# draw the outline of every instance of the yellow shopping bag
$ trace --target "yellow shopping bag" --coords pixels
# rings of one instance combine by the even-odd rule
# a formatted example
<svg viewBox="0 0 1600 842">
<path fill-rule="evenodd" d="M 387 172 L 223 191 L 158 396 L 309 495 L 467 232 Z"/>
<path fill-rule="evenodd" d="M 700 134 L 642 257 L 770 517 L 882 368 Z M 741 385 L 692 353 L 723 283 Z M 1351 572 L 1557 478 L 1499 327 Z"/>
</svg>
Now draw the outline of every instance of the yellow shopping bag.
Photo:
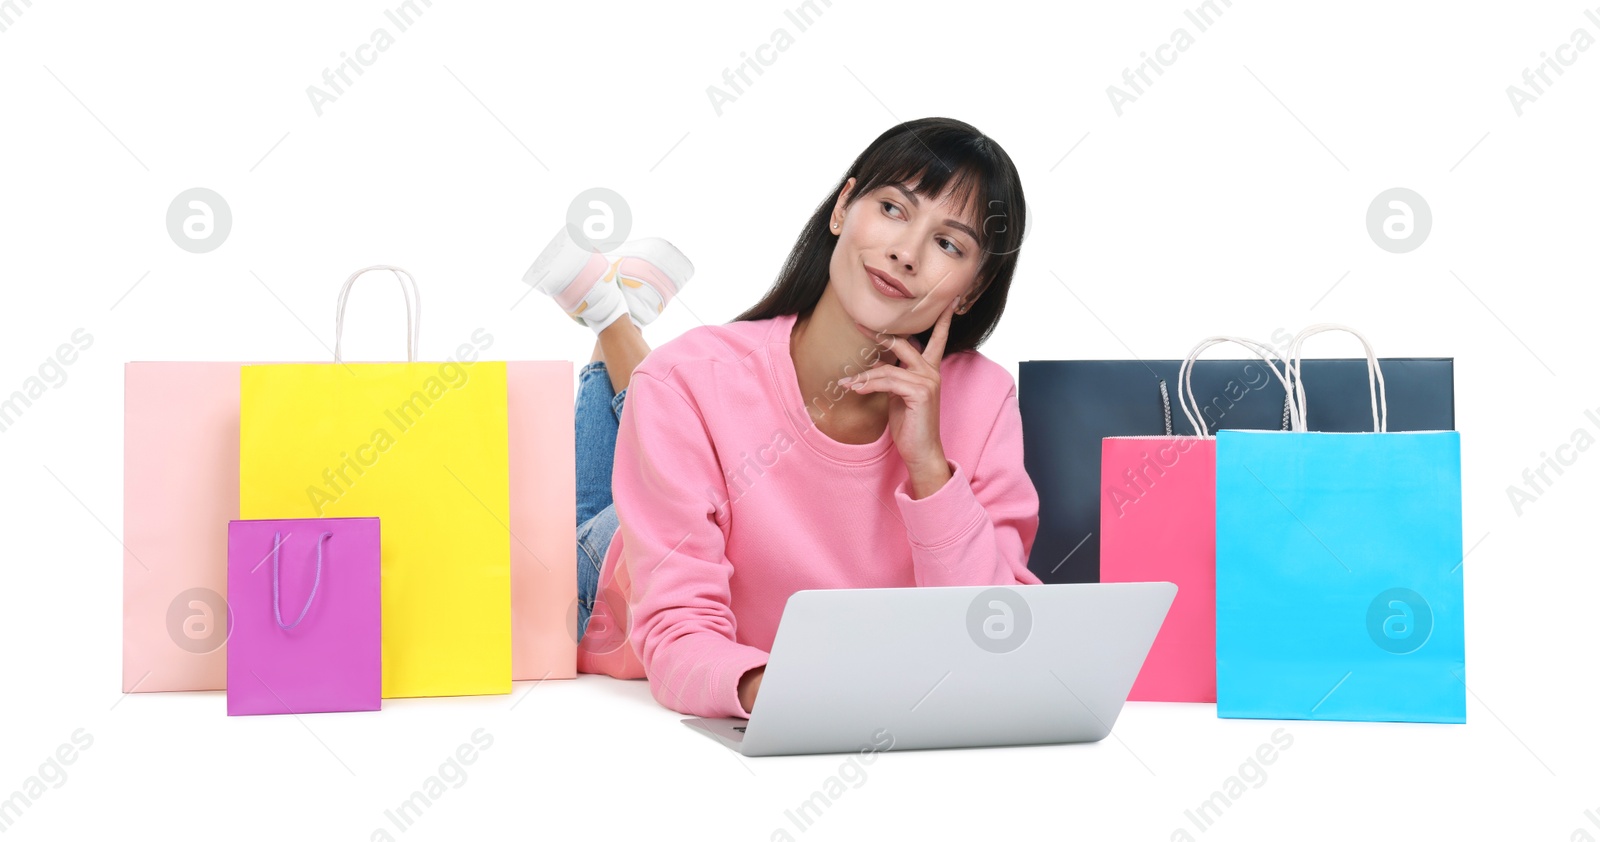
<svg viewBox="0 0 1600 842">
<path fill-rule="evenodd" d="M 248 365 L 240 370 L 240 518 L 379 517 L 381 524 L 383 698 L 510 693 L 512 676 L 507 387 L 505 362 L 415 362 L 416 320 L 412 317 L 407 363 L 342 363 L 320 364 Z M 347 281 L 340 298 L 338 332 L 342 334 L 343 303 L 358 272 Z"/>
</svg>

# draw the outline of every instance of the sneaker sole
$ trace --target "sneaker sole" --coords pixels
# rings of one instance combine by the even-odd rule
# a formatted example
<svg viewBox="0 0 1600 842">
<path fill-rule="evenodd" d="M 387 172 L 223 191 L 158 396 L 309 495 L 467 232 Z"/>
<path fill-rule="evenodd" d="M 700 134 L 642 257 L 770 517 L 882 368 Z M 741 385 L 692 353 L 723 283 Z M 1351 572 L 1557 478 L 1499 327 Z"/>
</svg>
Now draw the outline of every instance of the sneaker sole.
<svg viewBox="0 0 1600 842">
<path fill-rule="evenodd" d="M 635 298 L 639 299 L 646 312 L 631 312 L 634 320 L 642 325 L 650 323 L 687 284 L 694 274 L 692 262 L 679 250 L 666 240 L 658 238 L 642 238 L 626 243 L 609 256 L 619 261 L 629 258 L 641 259 L 655 267 L 664 278 L 658 278 L 656 273 L 638 273 L 637 278 L 624 276 L 619 271 L 617 279 L 624 291 L 630 294 L 630 312 Z M 640 287 L 647 287 L 654 295 L 649 294 Z"/>
<path fill-rule="evenodd" d="M 568 236 L 566 229 L 562 227 L 558 230 L 525 273 L 523 278 L 524 282 L 552 297 L 556 296 L 588 263 L 593 254 L 576 243 Z"/>
<path fill-rule="evenodd" d="M 635 257 L 645 259 L 660 269 L 676 285 L 672 292 L 682 289 L 688 282 L 694 273 L 693 264 L 686 256 L 669 242 L 660 238 L 642 238 L 626 242 L 614 252 L 607 254 L 613 260 L 625 257 Z"/>
</svg>

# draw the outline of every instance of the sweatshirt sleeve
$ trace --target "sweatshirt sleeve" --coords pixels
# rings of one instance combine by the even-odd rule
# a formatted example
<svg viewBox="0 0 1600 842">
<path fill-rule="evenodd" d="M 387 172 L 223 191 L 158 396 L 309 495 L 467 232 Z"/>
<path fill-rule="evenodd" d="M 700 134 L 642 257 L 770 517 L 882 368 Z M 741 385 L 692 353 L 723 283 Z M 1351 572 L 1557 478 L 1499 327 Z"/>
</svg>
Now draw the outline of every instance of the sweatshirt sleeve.
<svg viewBox="0 0 1600 842">
<path fill-rule="evenodd" d="M 744 673 L 767 662 L 768 652 L 736 642 L 730 587 L 733 566 L 725 554 L 726 538 L 716 519 L 718 494 L 725 496 L 725 481 L 702 416 L 675 387 L 637 369 L 632 375 L 619 427 L 613 474 L 613 494 L 624 542 L 623 557 L 631 578 L 630 639 L 643 665 L 653 696 L 666 707 L 689 715 L 709 717 L 748 717 L 737 697 L 737 684 Z"/>
<path fill-rule="evenodd" d="M 936 586 L 1038 584 L 1042 581 L 1026 566 L 1039 526 L 1039 497 L 1025 469 L 1020 409 L 1013 383 L 973 466 L 947 458 L 952 475 L 941 488 L 923 499 L 912 499 L 909 477 L 898 486 L 894 495 L 908 531 L 917 586 Z"/>
</svg>

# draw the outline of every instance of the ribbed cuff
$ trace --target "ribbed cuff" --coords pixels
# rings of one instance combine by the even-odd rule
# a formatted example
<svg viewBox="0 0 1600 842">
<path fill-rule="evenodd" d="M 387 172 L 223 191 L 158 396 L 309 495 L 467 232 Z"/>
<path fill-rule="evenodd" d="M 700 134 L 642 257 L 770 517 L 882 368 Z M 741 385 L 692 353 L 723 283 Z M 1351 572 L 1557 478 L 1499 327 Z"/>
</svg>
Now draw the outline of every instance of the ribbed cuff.
<svg viewBox="0 0 1600 842">
<path fill-rule="evenodd" d="M 959 539 L 981 524 L 987 515 L 971 488 L 967 474 L 959 463 L 946 458 L 952 475 L 939 489 L 929 496 L 919 499 L 912 499 L 909 477 L 896 488 L 895 497 L 906 524 L 910 541 L 921 548 L 936 549 Z"/>
<path fill-rule="evenodd" d="M 718 670 L 718 682 L 713 699 L 716 705 L 721 709 L 715 715 L 728 717 L 749 718 L 750 713 L 745 711 L 738 698 L 738 685 L 743 676 L 749 671 L 767 665 L 769 654 L 757 648 L 748 646 L 740 646 L 740 650 L 723 661 Z"/>
</svg>

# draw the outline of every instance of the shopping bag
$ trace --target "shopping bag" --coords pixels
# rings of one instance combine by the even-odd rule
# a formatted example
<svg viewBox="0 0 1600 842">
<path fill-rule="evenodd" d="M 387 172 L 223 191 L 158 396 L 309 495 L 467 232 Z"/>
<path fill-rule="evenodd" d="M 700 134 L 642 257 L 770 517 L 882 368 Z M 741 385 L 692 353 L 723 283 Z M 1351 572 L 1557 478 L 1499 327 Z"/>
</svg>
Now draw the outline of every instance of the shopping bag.
<svg viewBox="0 0 1600 842">
<path fill-rule="evenodd" d="M 1025 466 L 1040 496 L 1041 525 L 1029 558 L 1030 569 L 1047 583 L 1100 581 L 1101 442 L 1107 436 L 1163 435 L 1158 384 L 1175 384 L 1181 360 L 1166 360 L 1027 360 L 1020 363 L 1018 396 L 1026 443 Z M 1193 368 L 1193 384 L 1209 426 L 1214 429 L 1286 429 L 1286 410 L 1275 381 L 1254 360 L 1200 360 Z M 1390 430 L 1448 430 L 1454 428 L 1453 360 L 1446 358 L 1382 360 L 1393 396 L 1389 418 Z M 1362 410 L 1367 394 L 1365 359 L 1311 359 L 1302 362 L 1314 408 L 1308 429 L 1330 431 L 1371 430 Z M 1177 418 L 1174 434 L 1194 435 L 1196 431 Z M 1282 354 L 1289 337 L 1272 341 Z"/>
<path fill-rule="evenodd" d="M 1103 440 L 1101 460 L 1100 538 L 1100 581 L 1105 582 L 1170 581 L 1178 586 L 1178 592 L 1128 697 L 1129 701 L 1216 702 L 1215 640 L 1215 438 L 1208 435 L 1205 409 L 1195 399 L 1191 374 L 1199 354 L 1220 343 L 1233 342 L 1254 351 L 1262 360 L 1248 364 L 1244 371 L 1254 376 L 1251 366 L 1271 374 L 1288 397 L 1287 364 L 1281 373 L 1273 361 L 1278 358 L 1267 345 L 1248 339 L 1218 336 L 1202 340 L 1181 363 L 1178 382 L 1180 405 L 1196 436 L 1174 435 L 1168 390 L 1161 384 L 1165 435 L 1108 437 Z"/>
<path fill-rule="evenodd" d="M 247 365 L 240 372 L 240 518 L 247 519 L 374 517 L 382 518 L 383 698 L 508 693 L 512 676 L 510 559 L 511 553 L 506 363 L 489 361 L 415 362 L 418 315 L 411 315 L 416 286 L 402 270 L 395 270 L 407 295 L 409 329 L 407 363 L 344 363 L 341 356 L 344 303 L 359 271 L 347 280 L 339 300 L 334 364 Z"/>
<path fill-rule="evenodd" d="M 1219 717 L 1465 723 L 1465 699 L 1460 438 L 1454 430 L 1389 432 L 1384 371 L 1367 340 L 1372 433 L 1305 432 L 1308 415 L 1298 349 L 1304 337 L 1339 326 L 1315 324 L 1297 336 L 1289 353 L 1298 408 L 1295 432 L 1221 430 L 1216 443 L 1217 695 Z"/>
<path fill-rule="evenodd" d="M 238 402 L 240 362 L 128 362 L 124 368 L 123 583 L 122 692 L 222 690 L 226 683 L 226 643 L 229 624 L 226 598 L 228 522 L 238 517 Z"/>
<path fill-rule="evenodd" d="M 577 581 L 575 440 L 574 435 L 574 367 L 571 361 L 506 361 L 509 474 L 513 680 L 571 679 L 576 676 L 577 649 L 576 630 Z"/>
<path fill-rule="evenodd" d="M 380 523 L 376 517 L 233 521 L 228 524 L 228 601 L 232 618 L 227 659 L 227 715 L 302 713 L 379 710 L 381 706 L 381 616 Z"/>
</svg>

